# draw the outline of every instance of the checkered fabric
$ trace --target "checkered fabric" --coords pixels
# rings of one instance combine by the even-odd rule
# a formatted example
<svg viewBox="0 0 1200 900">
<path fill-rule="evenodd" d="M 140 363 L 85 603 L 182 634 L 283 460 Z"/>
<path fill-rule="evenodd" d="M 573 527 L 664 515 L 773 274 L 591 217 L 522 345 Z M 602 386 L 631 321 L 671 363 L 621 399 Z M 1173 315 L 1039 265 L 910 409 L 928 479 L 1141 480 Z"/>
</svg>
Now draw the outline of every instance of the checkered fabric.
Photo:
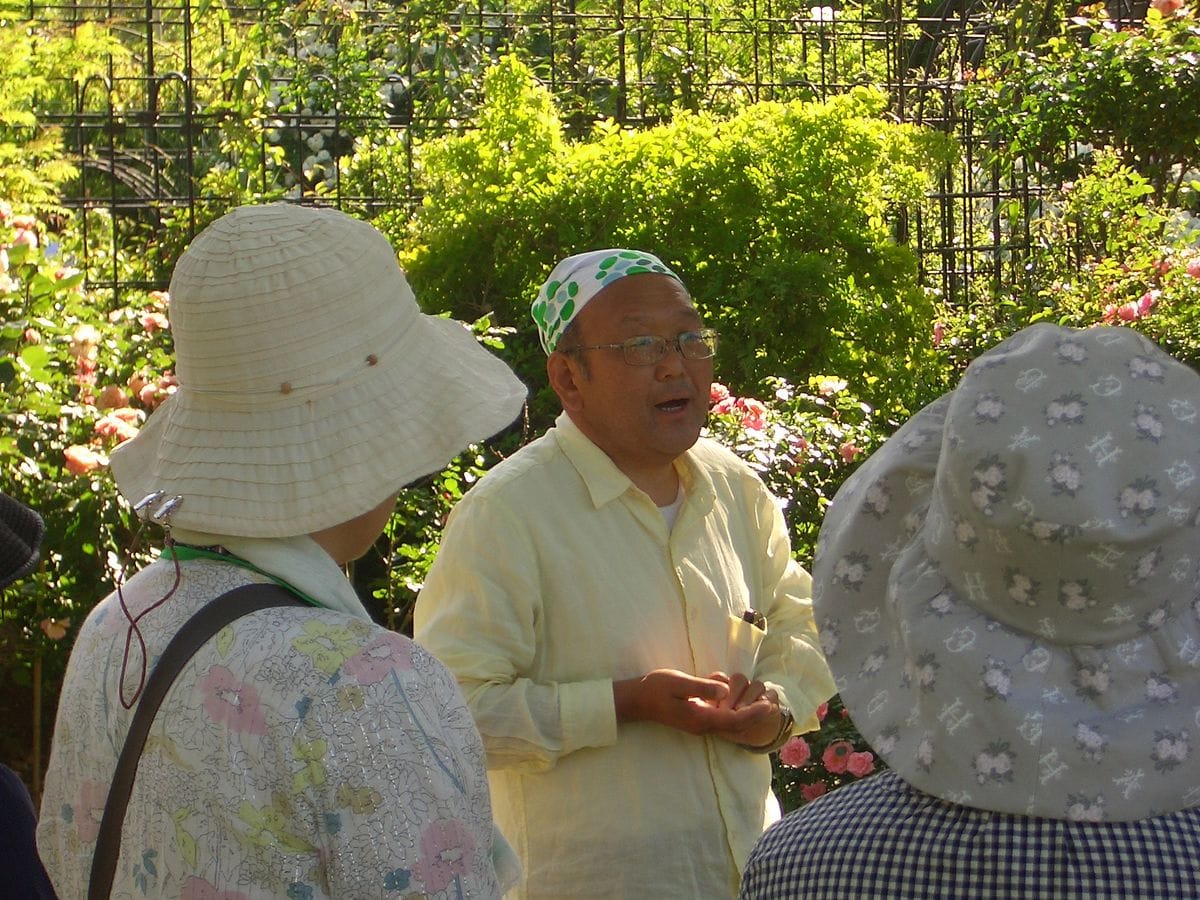
<svg viewBox="0 0 1200 900">
<path fill-rule="evenodd" d="M 799 900 L 803 898 L 950 898 L 957 900 L 1011 900 L 1015 898 L 1087 898 L 1093 900 L 1164 900 L 1200 897 L 1200 806 L 1158 817 L 1126 822 L 1089 823 L 997 813 L 955 805 L 916 790 L 890 770 L 865 780 L 840 788 L 784 818 L 762 836 L 748 861 L 741 887 L 741 900 Z"/>
</svg>

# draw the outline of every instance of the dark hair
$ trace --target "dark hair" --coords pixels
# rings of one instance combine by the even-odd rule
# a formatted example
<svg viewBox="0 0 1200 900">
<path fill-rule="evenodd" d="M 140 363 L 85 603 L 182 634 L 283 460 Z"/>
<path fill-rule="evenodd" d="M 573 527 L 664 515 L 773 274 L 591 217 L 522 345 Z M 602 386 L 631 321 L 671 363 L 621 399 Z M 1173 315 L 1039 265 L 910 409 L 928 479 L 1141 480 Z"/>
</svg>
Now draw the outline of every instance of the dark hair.
<svg viewBox="0 0 1200 900">
<path fill-rule="evenodd" d="M 583 345 L 583 341 L 578 324 L 578 316 L 567 324 L 555 346 L 555 352 L 570 354 L 576 349 Z M 573 354 L 578 361 L 580 367 L 585 377 L 590 378 L 590 372 L 585 354 Z"/>
</svg>

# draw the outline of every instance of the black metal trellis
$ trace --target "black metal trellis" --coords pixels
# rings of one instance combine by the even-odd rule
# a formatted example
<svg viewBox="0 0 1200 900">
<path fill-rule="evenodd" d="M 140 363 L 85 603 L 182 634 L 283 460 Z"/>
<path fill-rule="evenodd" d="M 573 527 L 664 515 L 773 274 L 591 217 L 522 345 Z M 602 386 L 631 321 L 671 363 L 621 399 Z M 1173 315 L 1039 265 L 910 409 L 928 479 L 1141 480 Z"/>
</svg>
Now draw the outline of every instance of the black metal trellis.
<svg viewBox="0 0 1200 900">
<path fill-rule="evenodd" d="M 1004 216 L 1004 205 L 1015 199 L 1024 210 L 1036 201 L 1027 184 L 1014 184 L 982 165 L 981 142 L 957 103 L 961 87 L 978 61 L 996 20 L 987 0 L 946 0 L 932 12 L 912 0 L 884 0 L 873 15 L 839 7 L 837 0 L 755 0 L 738 15 L 716 16 L 703 4 L 678 12 L 655 0 L 551 0 L 541 5 L 430 1 L 352 4 L 361 34 L 401 48 L 378 73 L 382 103 L 372 122 L 336 101 L 324 109 L 286 101 L 262 112 L 259 150 L 279 148 L 295 190 L 312 191 L 320 181 L 330 203 L 353 202 L 375 212 L 395 203 L 410 209 L 418 202 L 412 177 L 413 147 L 421 141 L 469 124 L 482 66 L 516 44 L 562 103 L 566 121 L 580 132 L 602 117 L 635 127 L 660 122 L 674 105 L 719 109 L 738 99 L 826 98 L 864 81 L 852 61 L 872 56 L 883 63 L 871 76 L 890 93 L 895 117 L 952 132 L 964 147 L 963 164 L 946 178 L 934 198 L 939 215 L 898 222 L 897 233 L 917 249 L 925 282 L 951 299 L 963 298 L 967 283 L 982 272 L 997 281 L 1016 275 L 1005 268 L 1019 256 L 1024 234 Z M 270 33 L 285 13 L 283 4 L 255 3 L 222 7 L 199 0 L 146 0 L 142 2 L 28 3 L 30 20 L 72 27 L 99 21 L 115 29 L 129 46 L 130 59 L 110 62 L 107 75 L 69 87 L 74 103 L 38 109 L 42 124 L 61 128 L 81 174 L 65 205 L 78 210 L 105 210 L 113 224 L 105 271 L 89 267 L 90 282 L 116 291 L 155 285 L 130 283 L 117 268 L 116 249 L 133 229 L 155 228 L 165 215 L 185 217 L 189 231 L 197 225 L 201 177 L 215 165 L 245 168 L 245 160 L 211 145 L 224 111 L 212 101 L 226 72 L 206 71 L 194 54 L 197 39 L 233 42 Z M 354 135 L 382 126 L 401 135 L 407 151 L 406 195 L 349 197 L 341 193 L 336 152 L 314 171 L 315 145 L 345 149 Z M 314 92 L 339 97 L 338 58 L 358 48 L 339 44 L 328 19 L 312 29 L 334 35 L 329 62 L 311 83 Z M 306 65 L 305 22 L 292 13 L 286 63 L 293 73 Z M 254 176 L 265 191 L 270 178 L 262 151 Z M 431 97 L 440 67 L 450 94 Z M 266 94 L 291 87 L 284 70 Z M 678 60 L 671 79 L 662 72 L 663 59 Z M 311 3 L 314 16 L 333 4 Z M 727 54 L 735 45 L 745 57 L 734 60 Z"/>
</svg>

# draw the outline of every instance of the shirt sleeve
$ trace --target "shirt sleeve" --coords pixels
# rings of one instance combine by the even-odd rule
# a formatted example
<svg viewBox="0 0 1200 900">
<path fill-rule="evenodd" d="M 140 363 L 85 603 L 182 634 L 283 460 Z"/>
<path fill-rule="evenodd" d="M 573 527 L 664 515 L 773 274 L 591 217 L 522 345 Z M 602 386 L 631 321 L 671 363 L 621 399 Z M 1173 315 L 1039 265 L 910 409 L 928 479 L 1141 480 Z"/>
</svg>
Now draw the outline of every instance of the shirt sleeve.
<svg viewBox="0 0 1200 900">
<path fill-rule="evenodd" d="M 795 732 L 813 731 L 819 727 L 815 709 L 835 693 L 833 678 L 820 648 L 812 606 L 812 581 L 810 575 L 793 559 L 785 520 L 777 504 L 760 482 L 756 506 L 761 536 L 760 542 L 762 582 L 759 593 L 764 600 L 767 629 L 757 655 L 754 676 L 777 691 L 782 703 L 791 710 L 795 718 Z"/>
<path fill-rule="evenodd" d="M 607 746 L 617 742 L 617 725 L 611 678 L 559 682 L 537 679 L 535 669 L 543 590 L 539 582 L 538 551 L 522 519 L 495 497 L 480 498 L 469 494 L 459 503 L 451 517 L 436 558 L 415 606 L 414 625 L 416 640 L 436 655 L 456 676 L 483 737 L 489 767 L 535 772 L 551 769 L 559 758 L 582 748 Z"/>
</svg>

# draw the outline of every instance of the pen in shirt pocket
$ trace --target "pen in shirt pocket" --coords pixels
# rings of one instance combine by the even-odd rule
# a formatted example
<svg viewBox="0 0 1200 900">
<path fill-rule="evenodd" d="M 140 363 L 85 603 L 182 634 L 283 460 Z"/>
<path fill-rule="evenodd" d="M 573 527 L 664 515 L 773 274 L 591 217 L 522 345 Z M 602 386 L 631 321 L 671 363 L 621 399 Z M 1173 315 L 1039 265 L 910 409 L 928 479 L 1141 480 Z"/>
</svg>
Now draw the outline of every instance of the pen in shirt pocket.
<svg viewBox="0 0 1200 900">
<path fill-rule="evenodd" d="M 764 631 L 766 630 L 767 624 L 765 616 L 760 612 L 752 608 L 749 608 L 743 612 L 741 616 L 743 620 Z"/>
</svg>

